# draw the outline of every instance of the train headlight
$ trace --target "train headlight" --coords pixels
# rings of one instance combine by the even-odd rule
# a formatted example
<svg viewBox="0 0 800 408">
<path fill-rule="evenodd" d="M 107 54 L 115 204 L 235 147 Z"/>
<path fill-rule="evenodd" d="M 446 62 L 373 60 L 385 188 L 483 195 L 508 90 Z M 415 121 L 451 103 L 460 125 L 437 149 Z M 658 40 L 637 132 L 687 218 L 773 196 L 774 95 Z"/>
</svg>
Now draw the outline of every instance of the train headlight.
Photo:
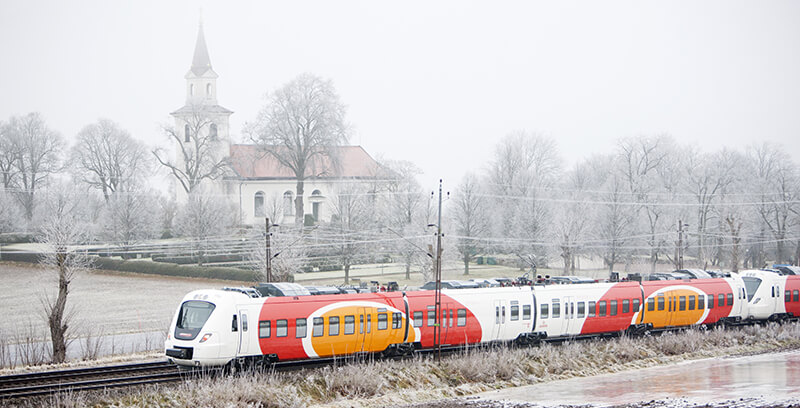
<svg viewBox="0 0 800 408">
<path fill-rule="evenodd" d="M 200 339 L 199 343 L 203 343 L 207 341 L 212 335 L 211 333 L 205 333 L 201 339 Z"/>
</svg>

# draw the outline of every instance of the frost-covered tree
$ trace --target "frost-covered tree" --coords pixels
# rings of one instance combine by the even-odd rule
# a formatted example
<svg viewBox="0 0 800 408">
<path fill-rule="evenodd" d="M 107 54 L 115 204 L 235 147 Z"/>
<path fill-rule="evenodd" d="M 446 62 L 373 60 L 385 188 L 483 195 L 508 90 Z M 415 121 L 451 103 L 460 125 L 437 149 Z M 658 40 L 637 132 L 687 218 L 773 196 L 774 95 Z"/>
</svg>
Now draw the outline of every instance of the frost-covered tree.
<svg viewBox="0 0 800 408">
<path fill-rule="evenodd" d="M 296 226 L 302 226 L 304 219 L 304 183 L 308 177 L 336 174 L 338 161 L 335 147 L 345 144 L 348 139 L 348 128 L 345 121 L 346 109 L 335 90 L 332 82 L 310 74 L 302 74 L 269 95 L 267 103 L 257 116 L 255 123 L 247 124 L 247 131 L 265 153 L 271 156 L 294 173 L 296 181 L 295 222 Z"/>
<path fill-rule="evenodd" d="M 23 116 L 11 116 L 6 128 L 8 133 L 13 154 L 13 167 L 16 175 L 17 197 L 24 210 L 25 216 L 28 221 L 32 219 L 34 212 L 36 191 L 43 185 L 47 183 L 48 177 L 61 170 L 60 155 L 64 143 L 60 134 L 48 128 L 42 116 L 38 113 L 30 113 Z"/>
<path fill-rule="evenodd" d="M 234 216 L 235 212 L 230 204 L 221 197 L 209 194 L 202 188 L 198 188 L 188 196 L 187 202 L 178 210 L 175 222 L 175 229 L 179 235 L 189 238 L 198 258 L 198 264 L 202 264 L 209 249 L 215 247 L 213 238 L 225 233 L 227 229 L 235 223 Z"/>
<path fill-rule="evenodd" d="M 46 212 L 38 238 L 45 246 L 43 262 L 47 267 L 55 269 L 57 275 L 58 287 L 56 296 L 46 295 L 42 301 L 51 336 L 53 359 L 53 363 L 63 363 L 66 359 L 66 351 L 70 320 L 70 315 L 67 308 L 67 302 L 71 284 L 76 272 L 89 266 L 90 262 L 83 252 L 76 248 L 75 244 L 81 244 L 87 236 L 88 226 L 85 221 L 81 203 L 81 197 L 73 186 L 57 186 L 48 196 L 45 202 Z"/>
<path fill-rule="evenodd" d="M 154 197 L 155 193 L 145 190 L 134 189 L 123 193 L 114 194 L 110 197 L 102 216 L 103 220 L 103 228 L 100 235 L 106 240 L 126 246 L 145 240 L 154 238 L 158 236 L 159 222 L 157 215 L 159 211 L 157 202 L 148 197 Z"/>
<path fill-rule="evenodd" d="M 71 151 L 71 160 L 76 178 L 90 186 L 101 190 L 107 203 L 112 194 L 118 191 L 129 191 L 134 186 L 138 185 L 150 172 L 150 163 L 147 159 L 147 151 L 144 145 L 136 140 L 126 131 L 113 121 L 106 119 L 101 119 L 94 123 L 86 126 L 76 135 L 76 142 Z"/>
<path fill-rule="evenodd" d="M 464 275 L 469 275 L 469 264 L 480 252 L 482 248 L 481 241 L 486 238 L 490 231 L 489 216 L 486 197 L 482 190 L 477 175 L 468 172 L 464 177 L 451 198 L 449 218 L 453 224 L 452 228 L 456 236 L 456 249 L 464 266 Z"/>
<path fill-rule="evenodd" d="M 179 129 L 173 126 L 163 126 L 163 131 L 167 137 L 177 149 L 177 159 L 171 158 L 167 150 L 159 147 L 152 151 L 158 162 L 167 169 L 186 193 L 191 193 L 205 180 L 214 180 L 223 176 L 228 166 L 228 153 L 221 148 L 223 141 L 219 140 L 216 131 L 212 131 L 213 120 L 214 116 L 205 105 L 191 105 L 189 114 L 185 117 L 186 121 L 184 129 Z"/>
<path fill-rule="evenodd" d="M 364 257 L 371 247 L 368 242 L 372 234 L 368 230 L 372 228 L 369 215 L 370 209 L 366 193 L 354 183 L 340 186 L 338 193 L 331 201 L 333 215 L 331 221 L 326 229 L 320 232 L 325 234 L 331 243 L 336 257 L 344 269 L 344 283 L 349 285 L 350 267 Z"/>
<path fill-rule="evenodd" d="M 555 185 L 561 170 L 561 161 L 554 140 L 521 131 L 508 135 L 496 145 L 493 160 L 489 163 L 488 180 L 490 190 L 496 197 L 493 205 L 496 209 L 494 222 L 495 236 L 513 238 L 505 249 L 523 258 L 535 258 L 537 263 L 541 265 L 546 264 L 547 250 L 543 237 L 547 236 L 551 227 L 550 207 L 546 198 L 547 191 Z"/>
</svg>

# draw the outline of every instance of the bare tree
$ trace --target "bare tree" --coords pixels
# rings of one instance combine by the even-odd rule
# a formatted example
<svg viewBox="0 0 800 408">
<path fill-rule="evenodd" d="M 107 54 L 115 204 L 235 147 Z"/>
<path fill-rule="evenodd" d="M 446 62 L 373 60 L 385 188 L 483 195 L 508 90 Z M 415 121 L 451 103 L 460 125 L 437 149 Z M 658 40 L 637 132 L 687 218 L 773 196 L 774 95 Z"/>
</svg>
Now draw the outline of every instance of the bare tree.
<svg viewBox="0 0 800 408">
<path fill-rule="evenodd" d="M 780 146 L 765 143 L 748 148 L 748 156 L 755 171 L 757 187 L 759 196 L 758 212 L 765 227 L 770 231 L 776 243 L 776 262 L 786 262 L 791 256 L 786 250 L 787 234 L 792 228 L 796 220 L 791 216 L 797 212 L 797 169 L 789 156 Z"/>
<path fill-rule="evenodd" d="M 209 249 L 213 246 L 213 242 L 209 242 L 209 239 L 224 233 L 226 229 L 235 223 L 231 205 L 221 198 L 207 193 L 203 188 L 198 188 L 190 194 L 187 201 L 177 214 L 175 227 L 179 234 L 192 239 L 192 246 L 198 257 L 198 264 L 202 265 Z"/>
<path fill-rule="evenodd" d="M 369 247 L 366 242 L 370 234 L 366 231 L 369 227 L 369 208 L 365 192 L 355 184 L 346 184 L 341 186 L 336 196 L 331 200 L 333 216 L 327 232 L 330 234 L 329 238 L 332 242 L 337 256 L 344 270 L 344 283 L 349 284 L 350 269 L 365 253 Z"/>
<path fill-rule="evenodd" d="M 133 244 L 146 239 L 151 239 L 157 236 L 158 220 L 154 215 L 158 213 L 156 201 L 141 196 L 152 196 L 156 194 L 145 190 L 133 189 L 133 190 L 111 196 L 104 211 L 101 236 L 110 241 L 126 246 Z"/>
<path fill-rule="evenodd" d="M 143 144 L 133 139 L 129 133 L 121 128 L 113 121 L 106 119 L 101 119 L 96 123 L 85 126 L 77 135 L 76 143 L 72 149 L 71 155 L 77 177 L 90 186 L 101 190 L 107 203 L 114 192 L 130 190 L 130 186 L 136 185 L 150 171 L 150 165 L 146 158 L 147 153 Z"/>
<path fill-rule="evenodd" d="M 485 196 L 482 193 L 477 176 L 469 172 L 464 177 L 452 197 L 455 202 L 451 204 L 452 212 L 450 216 L 454 224 L 457 237 L 456 248 L 464 265 L 464 275 L 469 275 L 469 264 L 479 253 L 482 247 L 480 243 L 489 232 L 488 210 Z"/>
<path fill-rule="evenodd" d="M 332 82 L 310 74 L 302 74 L 273 93 L 253 124 L 247 126 L 252 139 L 259 144 L 263 151 L 291 170 L 296 177 L 295 224 L 301 226 L 304 218 L 304 181 L 309 177 L 336 173 L 335 147 L 347 142 L 347 127 L 345 121 L 346 110 L 335 90 Z"/>
<path fill-rule="evenodd" d="M 17 174 L 17 170 L 15 164 L 18 158 L 19 154 L 18 150 L 20 146 L 16 143 L 12 135 L 13 130 L 9 124 L 0 122 L 0 171 L 2 174 L 3 189 L 8 190 L 15 186 L 15 178 Z"/>
<path fill-rule="evenodd" d="M 22 215 L 19 210 L 19 208 L 13 198 L 9 193 L 0 190 L 0 233 L 16 232 L 20 226 L 20 222 Z"/>
<path fill-rule="evenodd" d="M 574 272 L 576 268 L 576 259 L 580 254 L 582 244 L 589 226 L 589 219 L 594 218 L 593 209 L 581 198 L 586 195 L 590 185 L 594 184 L 594 174 L 595 168 L 588 163 L 579 163 L 565 177 L 565 185 L 568 189 L 560 195 L 565 199 L 554 212 L 556 222 L 554 226 L 555 236 L 559 246 L 564 265 L 564 273 Z"/>
<path fill-rule="evenodd" d="M 495 236 L 514 238 L 506 249 L 523 258 L 537 258 L 540 265 L 546 263 L 547 251 L 542 242 L 542 237 L 546 235 L 550 227 L 549 207 L 545 195 L 548 189 L 553 187 L 561 168 L 561 160 L 558 154 L 555 143 L 552 139 L 520 131 L 508 135 L 496 146 L 494 158 L 489 165 L 489 183 L 491 190 L 497 197 L 494 206 L 498 209 L 495 213 L 497 219 L 493 224 L 496 229 Z"/>
<path fill-rule="evenodd" d="M 307 248 L 305 244 L 306 232 L 295 228 L 284 229 L 278 227 L 270 230 L 271 237 L 270 248 L 271 255 L 268 261 L 266 247 L 263 236 L 259 235 L 254 237 L 250 240 L 251 246 L 247 254 L 247 258 L 253 269 L 259 271 L 262 279 L 266 280 L 267 262 L 270 262 L 272 281 L 293 282 L 295 274 L 301 269 L 307 256 Z"/>
<path fill-rule="evenodd" d="M 185 118 L 185 129 L 179 129 L 173 126 L 164 126 L 163 129 L 166 135 L 178 149 L 176 159 L 169 158 L 167 153 L 164 149 L 158 148 L 152 151 L 158 162 L 169 170 L 187 194 L 191 193 L 204 180 L 214 180 L 224 175 L 228 165 L 228 152 L 223 149 L 225 141 L 219 139 L 215 129 L 213 120 L 214 114 L 208 110 L 214 108 L 204 105 L 187 105 L 189 110 Z"/>
<path fill-rule="evenodd" d="M 52 342 L 53 363 L 61 363 L 65 361 L 70 318 L 67 313 L 67 300 L 69 293 L 69 286 L 76 272 L 81 269 L 89 266 L 88 257 L 74 246 L 82 242 L 86 235 L 87 228 L 83 221 L 80 198 L 75 192 L 75 188 L 56 188 L 46 202 L 47 210 L 47 216 L 42 225 L 39 240 L 48 248 L 44 253 L 43 263 L 55 269 L 58 275 L 58 291 L 54 300 L 49 295 L 43 300 Z"/>
<path fill-rule="evenodd" d="M 661 249 L 664 243 L 660 230 L 663 223 L 663 207 L 659 205 L 658 193 L 664 191 L 660 188 L 662 184 L 658 173 L 667 157 L 667 150 L 664 146 L 669 140 L 664 136 L 656 137 L 643 137 L 623 139 L 619 145 L 619 160 L 623 167 L 623 172 L 629 192 L 639 204 L 637 209 L 639 214 L 643 214 L 648 236 L 646 242 L 650 249 L 650 257 L 651 271 L 655 271 Z"/>
<path fill-rule="evenodd" d="M 59 154 L 63 145 L 62 137 L 54 131 L 50 130 L 39 113 L 30 113 L 24 116 L 14 116 L 9 120 L 8 129 L 15 154 L 13 165 L 19 180 L 19 191 L 17 196 L 24 210 L 26 219 L 31 221 L 34 211 L 36 190 L 41 184 L 45 183 L 50 175 L 60 170 Z"/>
</svg>

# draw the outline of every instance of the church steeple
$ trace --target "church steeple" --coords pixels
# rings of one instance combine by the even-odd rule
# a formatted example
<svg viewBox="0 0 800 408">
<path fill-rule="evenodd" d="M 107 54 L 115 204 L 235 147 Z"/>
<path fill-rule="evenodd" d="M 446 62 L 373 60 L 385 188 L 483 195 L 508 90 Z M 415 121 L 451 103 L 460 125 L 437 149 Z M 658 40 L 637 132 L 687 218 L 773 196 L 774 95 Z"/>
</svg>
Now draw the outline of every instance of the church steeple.
<svg viewBox="0 0 800 408">
<path fill-rule="evenodd" d="M 218 76 L 212 69 L 209 54 L 204 36 L 203 24 L 201 22 L 198 27 L 198 31 L 191 68 L 185 77 L 187 81 L 186 97 L 187 105 L 217 105 L 216 84 L 216 80 Z"/>
<path fill-rule="evenodd" d="M 203 25 L 201 21 L 199 28 L 195 47 L 191 70 L 196 76 L 202 76 L 206 71 L 211 70 L 211 63 L 204 36 Z"/>
</svg>

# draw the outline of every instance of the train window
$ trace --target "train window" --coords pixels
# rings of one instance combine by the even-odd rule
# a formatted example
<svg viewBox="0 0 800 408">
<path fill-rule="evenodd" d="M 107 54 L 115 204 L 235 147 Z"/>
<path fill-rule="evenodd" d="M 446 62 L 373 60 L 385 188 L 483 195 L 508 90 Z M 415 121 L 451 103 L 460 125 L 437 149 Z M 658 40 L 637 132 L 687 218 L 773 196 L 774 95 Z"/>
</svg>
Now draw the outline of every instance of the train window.
<svg viewBox="0 0 800 408">
<path fill-rule="evenodd" d="M 271 335 L 271 321 L 260 321 L 259 324 L 259 338 L 269 338 Z"/>
<path fill-rule="evenodd" d="M 686 309 L 686 296 L 680 296 L 679 299 L 679 310 L 681 311 L 685 311 Z"/>
<path fill-rule="evenodd" d="M 234 314 L 232 320 L 231 332 L 237 332 L 238 330 L 238 319 L 237 315 Z"/>
<path fill-rule="evenodd" d="M 312 336 L 315 337 L 319 337 L 323 336 L 324 332 L 324 319 L 321 317 L 314 317 L 313 320 Z"/>
<path fill-rule="evenodd" d="M 371 315 L 368 314 L 366 317 L 366 333 L 371 333 L 371 328 L 372 324 L 371 319 Z"/>
<path fill-rule="evenodd" d="M 609 303 L 609 315 L 612 316 L 616 316 L 618 311 L 617 300 L 611 300 Z"/>
<path fill-rule="evenodd" d="M 647 301 L 647 311 L 649 312 L 653 312 L 651 311 L 656 310 L 656 299 L 654 298 L 648 298 Z"/>
<path fill-rule="evenodd" d="M 800 290 L 793 290 L 793 301 L 796 302 L 800 301 Z"/>
<path fill-rule="evenodd" d="M 523 305 L 523 315 L 522 319 L 525 320 L 530 320 L 531 318 L 531 305 Z"/>
<path fill-rule="evenodd" d="M 449 319 L 448 324 L 449 327 L 453 327 L 454 321 L 454 313 L 453 309 L 450 309 L 450 315 Z"/>
<path fill-rule="evenodd" d="M 355 333 L 355 316 L 353 315 L 347 315 L 344 319 L 344 335 L 351 335 Z"/>
<path fill-rule="evenodd" d="M 638 299 L 633 299 L 632 304 L 632 308 L 633 312 L 638 312 L 640 307 L 640 300 Z"/>
<path fill-rule="evenodd" d="M 588 316 L 590 317 L 594 317 L 596 314 L 596 302 L 592 301 L 588 302 Z"/>
<path fill-rule="evenodd" d="M 388 314 L 386 313 L 379 313 L 378 316 L 378 324 L 377 326 L 378 330 L 386 330 L 388 327 Z"/>
<path fill-rule="evenodd" d="M 512 305 L 511 308 L 511 315 L 510 319 L 513 321 L 519 320 L 519 306 L 517 305 Z"/>
<path fill-rule="evenodd" d="M 786 290 L 785 293 L 785 302 L 790 302 L 791 300 L 791 292 L 790 290 Z"/>
<path fill-rule="evenodd" d="M 585 315 L 585 302 L 578 302 L 577 305 L 577 317 L 579 318 L 583 318 Z"/>
<path fill-rule="evenodd" d="M 705 299 L 705 295 L 698 295 L 698 301 L 697 305 L 699 310 L 703 310 L 705 307 L 705 303 L 706 303 Z"/>
<path fill-rule="evenodd" d="M 280 320 L 276 320 L 276 337 L 286 337 L 288 333 L 288 320 L 284 319 Z"/>
<path fill-rule="evenodd" d="M 558 300 L 553 300 L 552 307 L 552 317 L 555 318 L 559 318 L 560 316 L 560 304 Z"/>
<path fill-rule="evenodd" d="M 622 313 L 625 314 L 630 312 L 630 301 L 627 299 L 623 299 L 622 302 Z"/>
<path fill-rule="evenodd" d="M 423 325 L 423 312 L 421 311 L 415 311 L 413 313 L 414 327 L 422 327 Z"/>
<path fill-rule="evenodd" d="M 396 312 L 392 314 L 392 328 L 394 329 L 398 329 L 402 328 L 402 317 L 401 313 Z"/>
<path fill-rule="evenodd" d="M 364 315 L 359 315 L 359 333 L 362 334 L 364 333 Z"/>
<path fill-rule="evenodd" d="M 338 317 L 329 317 L 329 336 L 337 336 L 339 335 L 340 323 L 340 318 Z"/>
<path fill-rule="evenodd" d="M 299 318 L 297 319 L 296 320 L 296 338 L 305 338 L 307 334 L 307 322 L 305 318 Z"/>
<path fill-rule="evenodd" d="M 709 294 L 708 297 L 708 309 L 713 309 L 715 305 L 715 298 L 714 294 Z"/>
<path fill-rule="evenodd" d="M 549 317 L 549 304 L 541 304 L 541 308 L 540 317 L 543 319 L 545 319 Z"/>
<path fill-rule="evenodd" d="M 734 298 L 732 293 L 728 293 L 727 296 L 727 304 L 728 306 L 732 306 L 734 303 Z"/>
<path fill-rule="evenodd" d="M 665 298 L 662 294 L 661 296 L 659 296 L 657 300 L 658 304 L 658 311 L 663 311 L 665 308 Z"/>
<path fill-rule="evenodd" d="M 466 313 L 466 309 L 458 309 L 457 312 L 457 326 L 466 326 L 466 319 L 467 315 Z"/>
<path fill-rule="evenodd" d="M 688 310 L 694 310 L 695 308 L 696 303 L 696 299 L 694 295 L 692 295 L 688 297 Z"/>
<path fill-rule="evenodd" d="M 720 293 L 719 295 L 718 293 L 718 306 L 720 307 L 725 306 L 725 294 Z"/>
<path fill-rule="evenodd" d="M 249 331 L 248 330 L 248 322 L 247 315 L 244 313 L 242 313 L 242 328 L 243 332 Z"/>
<path fill-rule="evenodd" d="M 598 316 L 602 317 L 606 316 L 607 302 L 605 301 L 600 301 L 598 304 Z"/>
<path fill-rule="evenodd" d="M 427 326 L 430 327 L 434 327 L 435 323 L 436 316 L 435 315 L 435 311 L 431 310 L 429 310 L 427 314 Z"/>
</svg>

